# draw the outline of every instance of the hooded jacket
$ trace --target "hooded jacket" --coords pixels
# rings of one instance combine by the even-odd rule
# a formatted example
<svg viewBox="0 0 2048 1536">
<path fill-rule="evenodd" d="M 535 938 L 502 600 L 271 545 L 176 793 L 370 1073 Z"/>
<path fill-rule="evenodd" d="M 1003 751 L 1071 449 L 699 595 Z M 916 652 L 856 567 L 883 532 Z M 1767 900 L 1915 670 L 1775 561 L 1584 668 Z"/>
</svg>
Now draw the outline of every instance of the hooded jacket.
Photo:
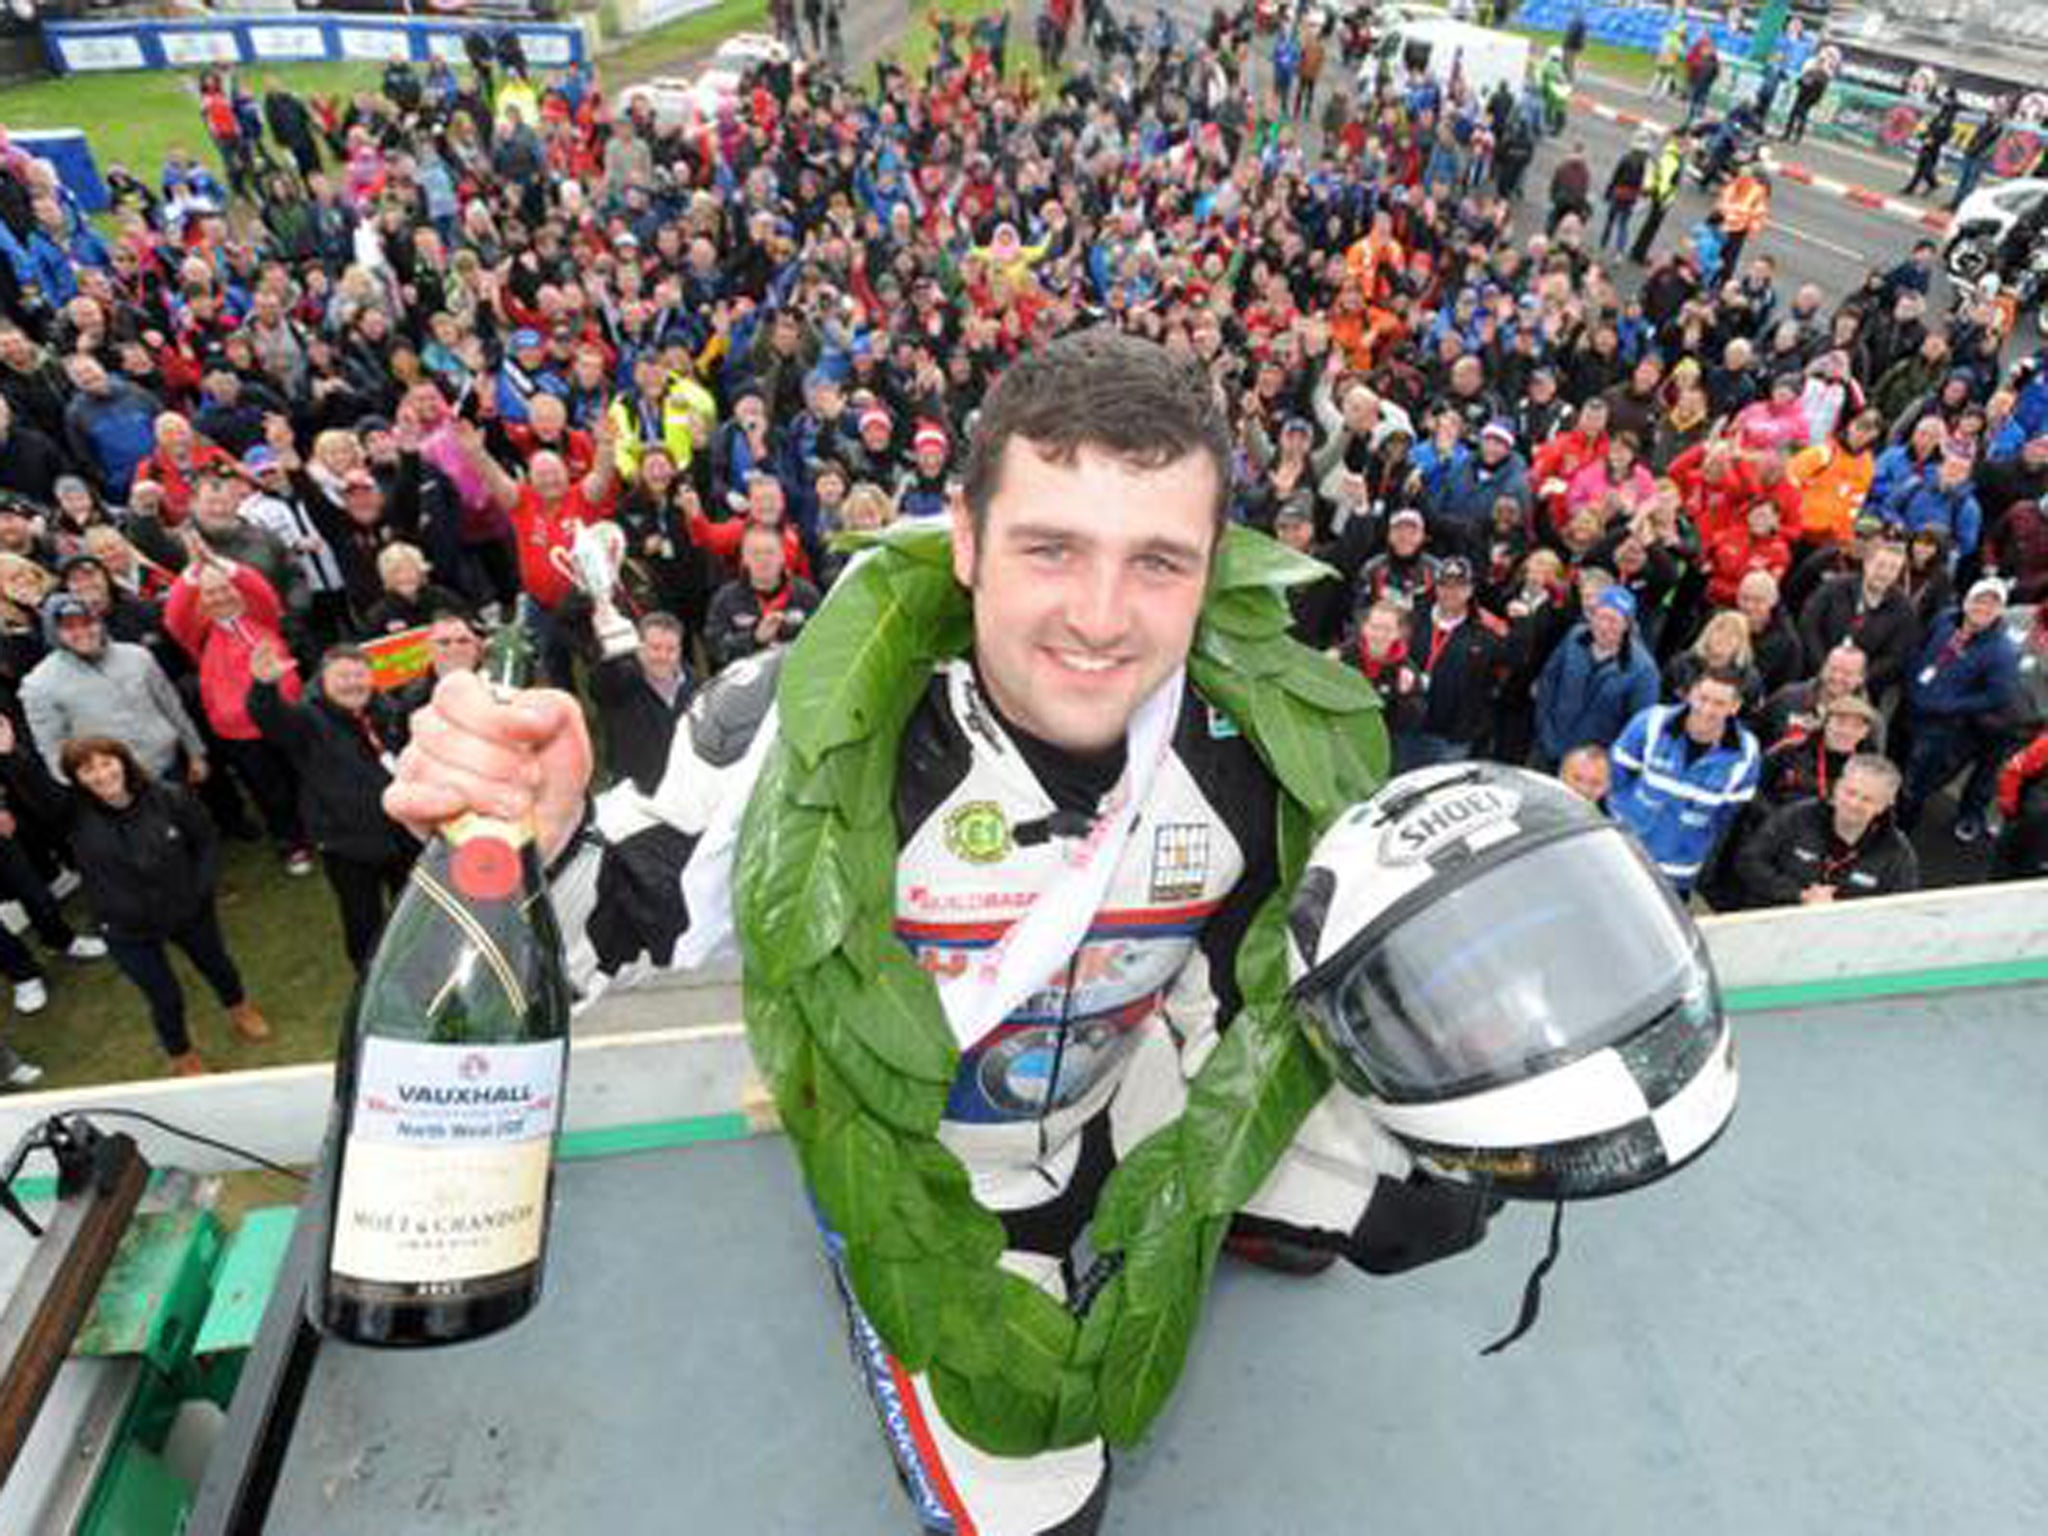
<svg viewBox="0 0 2048 1536">
<path fill-rule="evenodd" d="M 21 689 L 21 703 L 35 746 L 54 777 L 59 771 L 59 755 L 64 742 L 76 736 L 108 736 L 127 744 L 151 774 L 169 774 L 181 746 L 192 760 L 205 757 L 204 743 L 167 675 L 145 646 L 109 640 L 100 656 L 90 659 L 57 645 L 27 674 Z"/>
</svg>

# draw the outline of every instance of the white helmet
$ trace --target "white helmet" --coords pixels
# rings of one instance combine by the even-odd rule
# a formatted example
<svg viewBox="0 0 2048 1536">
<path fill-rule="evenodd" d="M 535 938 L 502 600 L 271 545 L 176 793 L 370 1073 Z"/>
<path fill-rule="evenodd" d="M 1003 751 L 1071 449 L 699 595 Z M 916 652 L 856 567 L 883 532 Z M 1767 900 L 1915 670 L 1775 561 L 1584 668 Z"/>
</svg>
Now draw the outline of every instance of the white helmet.
<svg viewBox="0 0 2048 1536">
<path fill-rule="evenodd" d="M 1633 839 L 1556 781 L 1504 765 L 1476 763 L 1423 769 L 1403 776 L 1335 821 L 1314 850 L 1288 912 L 1290 969 L 1312 1036 L 1338 1078 L 1429 1171 L 1522 1199 L 1559 1200 L 1611 1194 L 1660 1179 L 1708 1147 L 1732 1115 L 1737 1092 L 1734 1044 L 1699 932 Z"/>
</svg>

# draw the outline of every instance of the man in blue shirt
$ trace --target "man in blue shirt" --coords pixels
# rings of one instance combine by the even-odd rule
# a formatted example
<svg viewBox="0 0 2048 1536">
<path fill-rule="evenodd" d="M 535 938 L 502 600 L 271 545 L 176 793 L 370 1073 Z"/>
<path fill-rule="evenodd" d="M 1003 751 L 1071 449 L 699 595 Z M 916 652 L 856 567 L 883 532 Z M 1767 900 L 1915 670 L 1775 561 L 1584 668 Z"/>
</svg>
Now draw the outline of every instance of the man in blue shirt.
<svg viewBox="0 0 2048 1536">
<path fill-rule="evenodd" d="M 1736 719 L 1742 703 L 1742 678 L 1734 668 L 1715 666 L 1701 672 L 1683 703 L 1646 708 L 1627 724 L 1612 750 L 1612 815 L 1634 833 L 1681 896 L 1690 894 L 1757 789 L 1761 755 L 1754 736 Z"/>
</svg>

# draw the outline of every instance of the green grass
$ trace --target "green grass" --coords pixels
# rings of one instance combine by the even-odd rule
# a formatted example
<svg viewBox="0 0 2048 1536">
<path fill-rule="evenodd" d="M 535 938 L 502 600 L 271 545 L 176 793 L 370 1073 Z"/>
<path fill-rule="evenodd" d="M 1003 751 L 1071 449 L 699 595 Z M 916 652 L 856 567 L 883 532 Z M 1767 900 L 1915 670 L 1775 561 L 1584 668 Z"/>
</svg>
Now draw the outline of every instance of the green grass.
<svg viewBox="0 0 2048 1536">
<path fill-rule="evenodd" d="M 1004 8 L 1003 0 L 913 0 L 913 21 L 899 46 L 885 51 L 885 56 L 893 56 L 912 79 L 920 79 L 930 63 L 936 48 L 935 16 L 941 13 L 957 21 L 956 47 L 965 52 L 967 30 L 974 21 Z M 1014 80 L 1025 74 L 1036 74 L 1036 46 L 1031 25 L 1013 13 L 1005 56 L 1007 78 Z"/>
<path fill-rule="evenodd" d="M 225 170 L 199 117 L 197 70 L 78 74 L 0 89 L 0 121 L 13 129 L 76 128 L 85 131 L 101 171 L 120 163 L 153 186 L 169 149 L 180 146 L 223 174 Z M 383 66 L 364 63 L 318 63 L 244 69 L 241 77 L 259 96 L 279 80 L 303 96 L 349 93 L 379 85 Z"/>
<path fill-rule="evenodd" d="M 768 30 L 768 0 L 726 0 L 722 3 L 671 22 L 603 55 L 599 61 L 600 76 L 613 87 L 645 76 L 667 72 L 690 55 L 710 47 L 735 32 Z"/>
<path fill-rule="evenodd" d="M 198 69 L 79 74 L 0 89 L 0 122 L 17 129 L 74 128 L 85 130 L 101 170 L 121 163 L 153 186 L 168 150 L 180 146 L 224 174 L 224 168 L 198 115 Z M 765 29 L 768 0 L 726 0 L 722 3 L 674 21 L 605 54 L 599 61 L 600 76 L 611 86 L 669 69 L 734 32 Z M 306 97 L 379 88 L 383 66 L 377 63 L 343 62 L 244 67 L 240 76 L 259 96 L 277 81 Z"/>
<path fill-rule="evenodd" d="M 262 1009 L 276 1033 L 273 1041 L 258 1047 L 238 1042 L 211 991 L 174 949 L 175 963 L 184 985 L 188 1026 L 196 1048 L 215 1071 L 330 1060 L 353 976 L 343 952 L 339 920 L 330 889 L 323 877 L 288 878 L 268 844 L 230 843 L 226 850 L 220 909 L 224 931 L 251 998 Z M 6 1010 L 5 1037 L 20 1053 L 46 1069 L 45 1089 L 161 1077 L 166 1067 L 141 994 L 108 960 L 80 963 L 45 954 L 30 933 L 25 939 L 45 964 L 51 1000 L 47 1010 L 25 1019 Z M 85 927 L 89 916 L 75 898 L 66 908 L 74 926 Z"/>
</svg>

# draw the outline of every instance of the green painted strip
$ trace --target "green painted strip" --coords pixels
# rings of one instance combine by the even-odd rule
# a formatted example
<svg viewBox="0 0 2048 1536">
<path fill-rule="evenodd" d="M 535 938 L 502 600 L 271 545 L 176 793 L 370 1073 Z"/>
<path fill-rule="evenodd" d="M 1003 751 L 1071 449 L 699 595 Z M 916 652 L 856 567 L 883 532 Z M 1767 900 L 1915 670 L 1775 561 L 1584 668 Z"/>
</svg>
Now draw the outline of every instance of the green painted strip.
<svg viewBox="0 0 2048 1536">
<path fill-rule="evenodd" d="M 559 1145 L 559 1155 L 565 1159 L 593 1158 L 743 1139 L 755 1133 L 748 1116 L 736 1112 L 641 1124 L 588 1130 L 564 1134 Z"/>
<path fill-rule="evenodd" d="M 1723 993 L 1724 1006 L 1734 1014 L 1805 1008 L 1861 1001 L 2048 981 L 2048 956 L 2029 956 L 2010 961 L 1979 963 L 1906 972 L 1868 974 L 1807 982 L 1734 988 Z"/>
</svg>

